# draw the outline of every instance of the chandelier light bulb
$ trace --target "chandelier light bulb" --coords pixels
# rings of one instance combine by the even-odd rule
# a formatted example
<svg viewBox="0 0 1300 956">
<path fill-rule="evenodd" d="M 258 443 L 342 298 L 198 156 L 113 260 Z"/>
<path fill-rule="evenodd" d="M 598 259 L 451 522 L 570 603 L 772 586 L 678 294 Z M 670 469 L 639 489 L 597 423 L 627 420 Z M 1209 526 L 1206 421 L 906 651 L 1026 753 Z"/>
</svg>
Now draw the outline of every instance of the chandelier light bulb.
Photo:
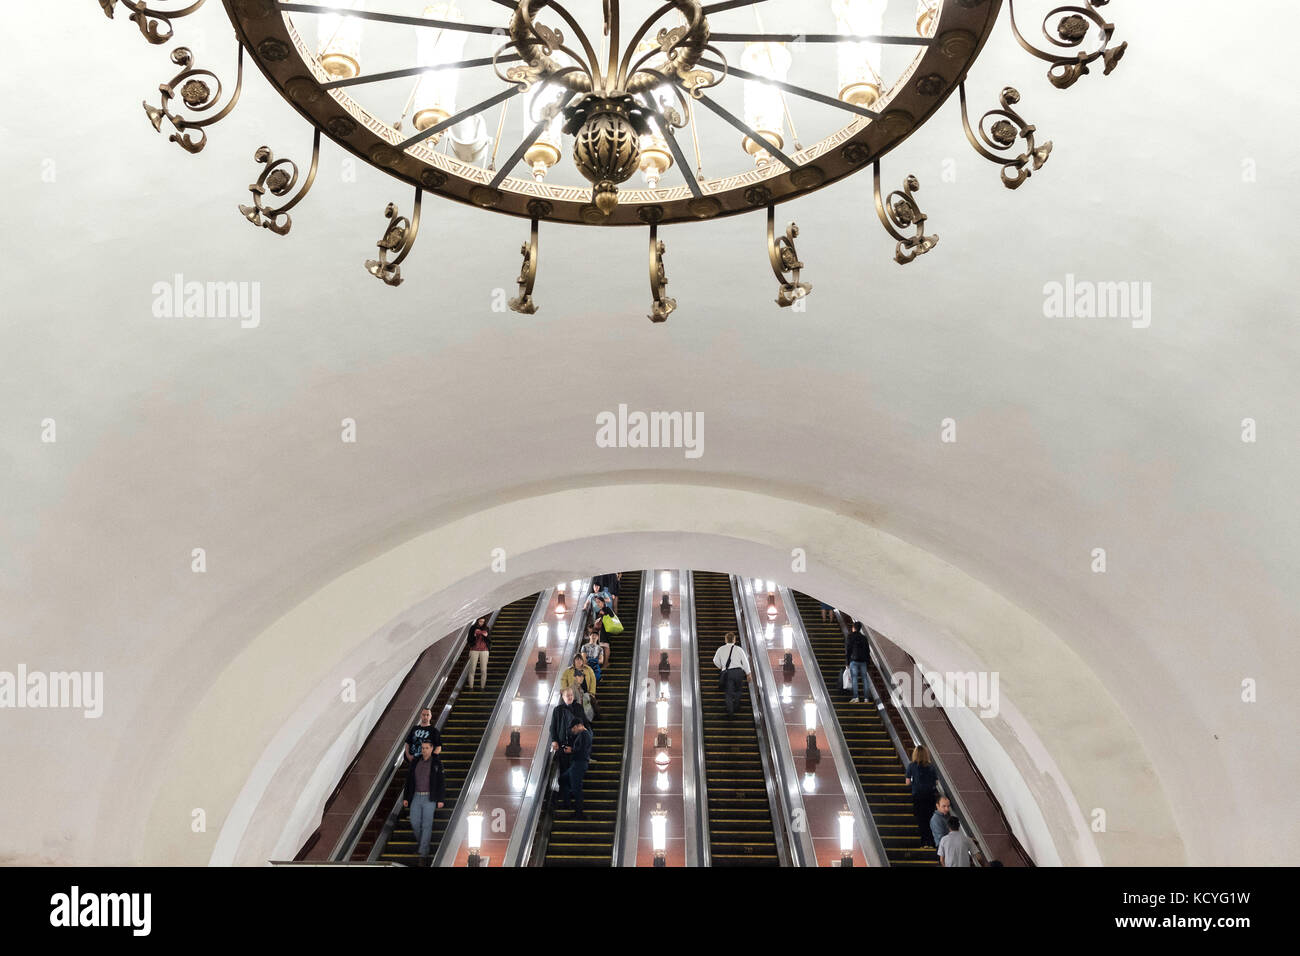
<svg viewBox="0 0 1300 956">
<path fill-rule="evenodd" d="M 881 61 L 881 48 L 879 44 L 866 42 L 841 42 L 836 44 L 839 88 L 838 99 L 848 103 L 869 108 L 880 98 L 882 86 L 880 75 Z M 836 18 L 839 33 L 857 36 L 882 34 L 886 0 L 832 0 L 832 8 Z"/>
<path fill-rule="evenodd" d="M 939 0 L 918 0 L 917 4 L 916 23 L 917 34 L 922 37 L 930 37 L 934 35 L 938 14 Z"/>
<path fill-rule="evenodd" d="M 744 116 L 746 124 L 779 149 L 784 148 L 784 106 L 780 89 L 769 82 L 746 80 L 744 86 Z M 769 80 L 785 82 L 792 62 L 791 55 L 783 42 L 752 42 L 747 44 L 740 60 L 742 68 Z M 754 157 L 757 165 L 765 165 L 775 160 L 760 143 L 747 136 L 742 141 L 743 149 Z"/>
<path fill-rule="evenodd" d="M 541 183 L 547 174 L 561 159 L 563 141 L 562 128 L 563 118 L 558 112 L 527 149 L 524 154 L 524 162 L 531 169 L 534 180 Z M 564 90 L 542 83 L 536 83 L 524 93 L 523 127 L 525 136 L 532 134 L 533 129 L 542 118 L 543 110 L 560 102 L 565 95 Z"/>
<path fill-rule="evenodd" d="M 422 131 L 444 121 L 454 114 L 459 71 L 442 69 L 425 73 L 419 79 L 413 99 L 413 124 L 416 130 Z M 427 27 L 416 30 L 417 50 L 417 65 L 424 67 L 441 67 L 461 60 L 468 34 L 462 31 Z M 442 2 L 426 5 L 423 16 L 427 19 L 463 23 L 465 19 L 454 2 Z M 440 133 L 424 141 L 431 147 L 442 137 Z"/>
<path fill-rule="evenodd" d="M 360 74 L 360 50 L 363 22 L 360 18 L 344 14 L 330 13 L 318 17 L 318 52 L 320 63 L 332 79 L 350 79 Z M 365 0 L 340 0 L 333 6 L 339 9 L 360 11 L 365 9 Z"/>
</svg>

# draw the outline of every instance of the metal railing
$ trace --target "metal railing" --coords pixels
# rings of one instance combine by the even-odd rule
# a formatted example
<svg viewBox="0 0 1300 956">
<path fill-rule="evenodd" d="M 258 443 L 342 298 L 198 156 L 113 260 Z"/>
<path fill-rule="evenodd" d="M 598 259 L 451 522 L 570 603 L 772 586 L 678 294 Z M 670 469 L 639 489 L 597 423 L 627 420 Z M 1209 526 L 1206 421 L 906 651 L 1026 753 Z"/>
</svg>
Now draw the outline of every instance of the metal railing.
<svg viewBox="0 0 1300 956">
<path fill-rule="evenodd" d="M 748 648 L 751 677 L 749 690 L 759 734 L 759 754 L 763 761 L 763 776 L 767 783 L 767 800 L 772 806 L 772 821 L 779 823 L 781 839 L 777 840 L 777 849 L 784 843 L 784 853 L 780 853 L 782 866 L 816 866 L 816 852 L 813 846 L 813 835 L 806 826 L 795 828 L 792 823 L 798 819 L 807 820 L 807 813 L 803 806 L 803 795 L 782 718 L 779 727 L 773 727 L 772 714 L 780 718 L 781 700 L 767 655 L 767 641 L 762 638 L 763 627 L 758 618 L 758 605 L 747 597 L 754 597 L 753 592 L 746 592 L 745 581 L 731 574 L 732 602 L 745 644 Z"/>
<path fill-rule="evenodd" d="M 633 649 L 632 667 L 629 679 L 627 715 L 625 720 L 624 751 L 620 775 L 622 797 L 617 810 L 611 866 L 636 865 L 639 831 L 643 757 L 643 745 L 649 696 L 647 685 L 649 670 L 648 646 L 653 605 L 654 569 L 642 571 L 642 583 Z"/>
<path fill-rule="evenodd" d="M 693 571 L 683 570 L 681 576 L 682 605 L 679 615 L 683 709 L 682 731 L 683 737 L 683 792 L 686 811 L 686 844 L 687 866 L 711 866 L 707 779 L 703 759 L 703 736 L 700 673 L 696 622 Z M 696 813 L 689 812 L 693 805 Z"/>
</svg>

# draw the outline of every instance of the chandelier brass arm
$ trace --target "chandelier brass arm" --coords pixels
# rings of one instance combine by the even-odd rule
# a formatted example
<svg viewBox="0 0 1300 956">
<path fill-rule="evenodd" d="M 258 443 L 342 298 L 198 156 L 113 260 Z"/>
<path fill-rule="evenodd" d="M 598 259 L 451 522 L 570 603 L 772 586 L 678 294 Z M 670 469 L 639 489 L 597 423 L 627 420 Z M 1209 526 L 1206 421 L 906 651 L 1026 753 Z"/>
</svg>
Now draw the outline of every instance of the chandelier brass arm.
<svg viewBox="0 0 1300 956">
<path fill-rule="evenodd" d="M 879 159 L 873 165 L 873 193 L 879 219 L 887 231 L 896 241 L 895 261 L 901 265 L 910 264 L 919 256 L 929 252 L 939 243 L 938 235 L 925 235 L 924 230 L 927 217 L 916 201 L 914 194 L 920 187 L 916 175 L 907 175 L 902 191 L 895 190 L 882 198 Z M 909 237 L 902 230 L 915 228 L 915 234 Z"/>
<path fill-rule="evenodd" d="M 418 235 L 421 217 L 422 190 L 416 187 L 413 211 L 410 220 L 400 214 L 395 203 L 388 203 L 383 214 L 389 221 L 384 233 L 376 244 L 379 251 L 377 259 L 365 261 L 365 269 L 391 287 L 399 286 L 402 282 L 400 266 L 412 249 Z"/>
<path fill-rule="evenodd" d="M 191 15 L 202 7 L 206 0 L 195 0 L 184 7 L 173 10 L 160 10 L 149 6 L 145 3 L 134 0 L 98 0 L 106 16 L 110 19 L 114 17 L 115 8 L 118 1 L 131 12 L 129 20 L 137 24 L 141 33 L 149 43 L 157 45 L 169 42 L 175 34 L 172 21 Z"/>
<path fill-rule="evenodd" d="M 169 141 L 174 142 L 190 153 L 199 153 L 207 143 L 206 128 L 219 121 L 229 114 L 238 101 L 242 90 L 244 48 L 237 44 L 237 75 L 236 86 L 227 103 L 210 116 L 201 115 L 216 107 L 222 97 L 223 88 L 219 77 L 209 69 L 195 67 L 192 51 L 186 47 L 177 47 L 172 51 L 171 60 L 183 69 L 175 76 L 159 86 L 162 101 L 157 108 L 144 101 L 142 105 L 155 130 L 161 132 L 161 123 L 166 119 L 176 131 L 169 135 Z M 169 104 L 177 97 L 177 109 L 189 112 L 199 118 L 188 118 L 180 113 L 171 111 Z M 195 129 L 199 134 L 197 140 L 188 133 Z"/>
<path fill-rule="evenodd" d="M 665 243 L 658 238 L 658 223 L 651 223 L 649 235 L 649 267 L 652 304 L 651 312 L 647 317 L 653 322 L 658 323 L 665 322 L 670 314 L 677 308 L 676 299 L 667 296 L 666 289 L 668 282 L 664 263 Z"/>
<path fill-rule="evenodd" d="M 1008 0 L 1009 17 L 1012 33 L 1021 47 L 1034 56 L 1052 64 L 1048 72 L 1049 81 L 1058 88 L 1068 88 L 1089 72 L 1089 65 L 1100 57 L 1104 63 L 1103 75 L 1109 75 L 1126 52 L 1127 41 L 1115 48 L 1110 45 L 1116 27 L 1102 16 L 1097 7 L 1107 5 L 1111 0 L 1086 0 L 1084 5 L 1059 6 L 1049 11 L 1043 18 L 1041 29 L 1044 38 L 1056 48 L 1075 49 L 1084 46 L 1090 35 L 1096 32 L 1099 43 L 1094 51 L 1080 50 L 1071 56 L 1037 48 L 1024 37 L 1016 21 L 1014 0 Z M 1055 34 L 1050 28 L 1055 17 Z"/>
<path fill-rule="evenodd" d="M 288 214 L 309 192 L 316 178 L 319 161 L 321 133 L 317 127 L 314 134 L 310 167 L 300 190 L 278 206 L 269 206 L 264 203 L 266 193 L 278 198 L 291 194 L 298 182 L 299 170 L 297 163 L 288 158 L 275 159 L 268 145 L 259 147 L 254 156 L 255 161 L 264 167 L 259 177 L 249 188 L 252 194 L 253 206 L 240 204 L 239 210 L 249 222 L 265 227 L 274 234 L 282 236 L 290 231 L 293 221 Z"/>
<path fill-rule="evenodd" d="M 1053 148 L 1050 140 L 1040 146 L 1035 145 L 1035 127 L 1026 123 L 1012 107 L 1021 100 L 1019 92 L 1011 87 L 1005 87 L 1000 94 L 1000 108 L 987 111 L 973 129 L 968 117 L 965 87 L 964 81 L 959 87 L 959 94 L 962 122 L 967 139 L 981 156 L 1002 166 L 1001 177 L 1004 185 L 1010 189 L 1016 189 L 1047 161 Z M 1011 150 L 1018 137 L 1026 141 L 1025 151 L 1015 157 L 999 155 L 999 151 Z M 985 126 L 992 119 L 992 126 Z"/>
<path fill-rule="evenodd" d="M 777 237 L 775 231 L 775 206 L 770 204 L 767 208 L 767 240 L 770 263 L 779 284 L 776 302 L 781 308 L 789 307 L 812 292 L 812 287 L 810 283 L 800 281 L 804 263 L 799 260 L 794 241 L 800 233 L 796 223 L 791 222 L 783 236 Z"/>
<path fill-rule="evenodd" d="M 517 279 L 518 295 L 510 300 L 508 305 L 511 310 L 521 314 L 534 315 L 539 309 L 532 297 L 537 278 L 539 262 L 539 222 L 541 216 L 547 214 L 547 202 L 536 199 L 533 204 L 535 214 L 531 217 L 529 240 L 521 246 L 522 261 L 520 274 Z"/>
</svg>

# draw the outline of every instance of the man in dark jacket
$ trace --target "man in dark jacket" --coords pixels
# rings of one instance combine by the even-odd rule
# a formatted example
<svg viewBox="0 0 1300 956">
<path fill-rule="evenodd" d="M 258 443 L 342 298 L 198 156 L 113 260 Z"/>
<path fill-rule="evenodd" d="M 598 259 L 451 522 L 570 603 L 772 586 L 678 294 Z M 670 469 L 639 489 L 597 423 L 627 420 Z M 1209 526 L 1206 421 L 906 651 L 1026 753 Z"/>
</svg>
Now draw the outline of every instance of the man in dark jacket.
<svg viewBox="0 0 1300 956">
<path fill-rule="evenodd" d="M 870 651 L 868 639 L 860 622 L 855 621 L 846 639 L 846 658 L 850 676 L 850 691 L 854 694 L 850 703 L 869 702 L 875 698 L 869 675 Z M 860 698 L 858 694 L 859 680 L 863 689 Z"/>
<path fill-rule="evenodd" d="M 569 758 L 568 770 L 560 775 L 560 791 L 559 795 L 562 808 L 569 809 L 571 799 L 576 819 L 585 819 L 583 811 L 583 782 L 590 760 L 592 737 L 583 720 L 575 719 L 570 728 L 569 743 L 561 748 L 561 752 L 567 754 Z"/>
<path fill-rule="evenodd" d="M 405 783 L 403 797 L 403 808 L 409 808 L 411 825 L 418 841 L 418 851 L 422 864 L 430 853 L 431 832 L 436 810 L 444 807 L 446 788 L 445 774 L 440 758 L 433 753 L 433 743 L 426 739 L 421 745 L 421 757 L 410 765 Z"/>
<path fill-rule="evenodd" d="M 561 699 L 553 709 L 550 721 L 551 750 L 556 756 L 559 778 L 562 782 L 570 764 L 570 753 L 565 749 L 570 745 L 571 728 L 575 721 L 585 721 L 585 714 L 581 705 L 576 700 L 572 687 L 565 687 L 561 693 Z"/>
</svg>

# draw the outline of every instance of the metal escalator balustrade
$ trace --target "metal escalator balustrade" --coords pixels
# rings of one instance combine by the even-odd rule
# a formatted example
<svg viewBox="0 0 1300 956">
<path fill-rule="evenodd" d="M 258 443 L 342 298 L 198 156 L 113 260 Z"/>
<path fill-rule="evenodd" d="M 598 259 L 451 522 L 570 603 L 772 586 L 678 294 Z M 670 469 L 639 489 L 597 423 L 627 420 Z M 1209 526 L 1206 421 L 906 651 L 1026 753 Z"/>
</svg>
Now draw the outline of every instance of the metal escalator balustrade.
<svg viewBox="0 0 1300 956">
<path fill-rule="evenodd" d="M 443 728 L 441 756 L 446 777 L 447 794 L 444 808 L 437 811 L 434 820 L 430 850 L 431 855 L 437 852 L 467 776 L 497 702 L 507 674 L 512 666 L 540 594 L 534 594 L 501 608 L 492 631 L 486 690 L 479 686 L 481 675 L 476 679 L 476 689 L 470 690 L 467 683 L 460 691 Z M 382 861 L 418 865 L 418 840 L 411 828 L 408 812 L 404 810 L 398 823 L 378 858 Z M 406 771 L 404 766 L 398 772 L 394 785 L 399 795 L 404 784 Z"/>
<path fill-rule="evenodd" d="M 701 709 L 710 860 L 712 866 L 779 866 L 780 859 L 755 718 L 748 691 L 744 694 L 733 718 L 727 716 L 724 693 L 718 686 L 718 671 L 712 660 L 727 631 L 741 632 L 735 613 L 729 575 L 705 572 L 693 572 L 696 647 L 699 671 L 699 705 Z"/>
<path fill-rule="evenodd" d="M 792 591 L 801 617 L 872 815 L 891 866 L 938 866 L 935 850 L 922 846 L 913 812 L 910 788 L 905 782 L 905 769 L 887 729 L 881 711 L 872 702 L 851 704 L 849 693 L 842 688 L 841 677 L 845 664 L 844 638 L 838 621 L 822 621 L 820 602 L 804 594 Z M 886 690 L 876 683 L 877 694 Z"/>
<path fill-rule="evenodd" d="M 543 866 L 611 866 L 619 805 L 622 792 L 627 710 L 632 696 L 630 691 L 641 589 L 641 572 L 623 572 L 620 582 L 618 616 L 625 628 L 624 634 L 609 636 L 610 661 L 602 671 L 596 694 L 600 712 L 594 723 L 593 761 L 584 779 L 584 820 L 573 819 L 573 811 L 556 810 L 543 816 L 541 827 L 548 827 Z"/>
</svg>

